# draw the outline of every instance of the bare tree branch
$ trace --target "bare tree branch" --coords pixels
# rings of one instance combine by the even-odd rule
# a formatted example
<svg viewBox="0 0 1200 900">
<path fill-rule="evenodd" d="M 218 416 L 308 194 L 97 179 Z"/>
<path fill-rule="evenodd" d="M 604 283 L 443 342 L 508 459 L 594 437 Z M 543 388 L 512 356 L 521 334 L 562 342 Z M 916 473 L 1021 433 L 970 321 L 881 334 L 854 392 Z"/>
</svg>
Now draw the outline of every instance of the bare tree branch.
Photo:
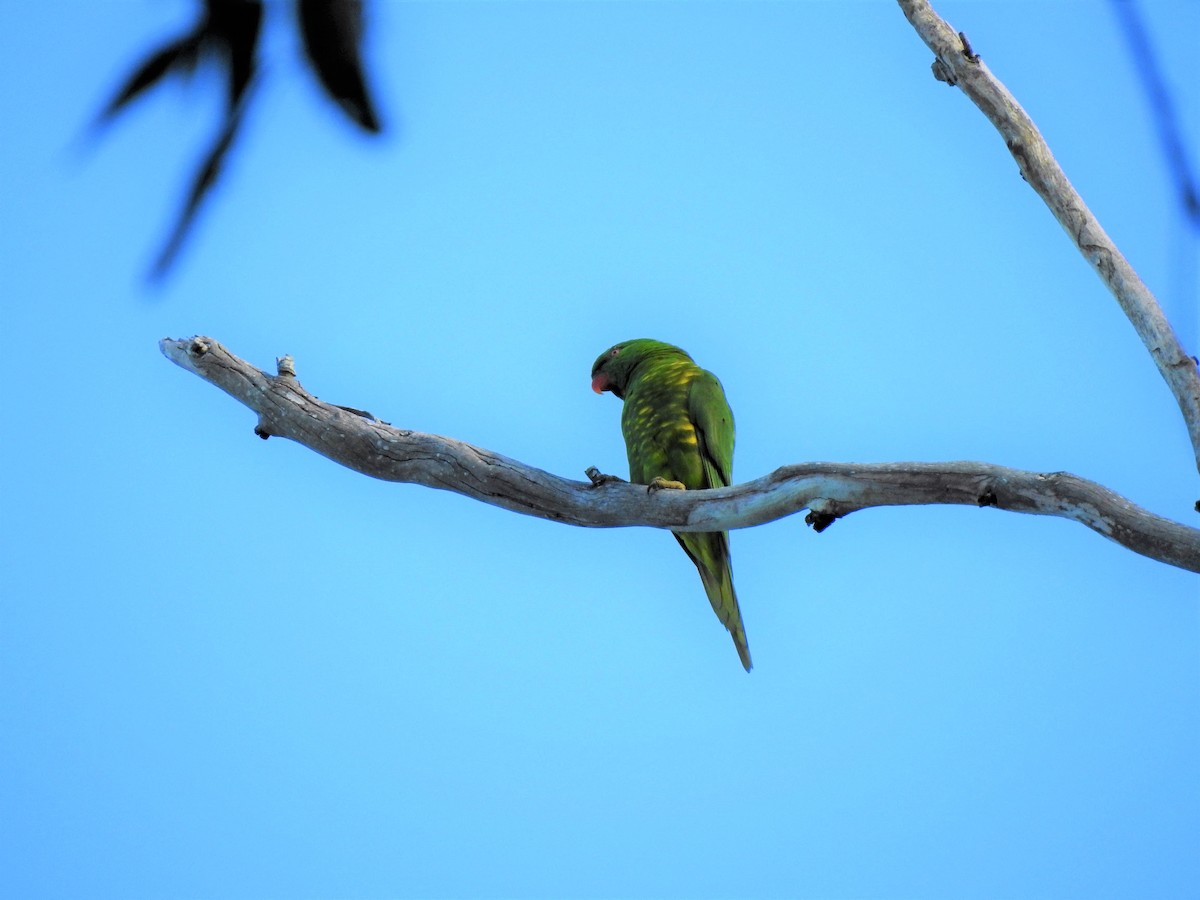
<svg viewBox="0 0 1200 900">
<path fill-rule="evenodd" d="M 279 375 L 271 376 L 230 353 L 211 337 L 160 340 L 160 349 L 171 361 L 222 389 L 258 414 L 257 435 L 287 437 L 339 463 L 374 478 L 448 490 L 506 509 L 562 523 L 591 527 L 647 526 L 682 531 L 714 531 L 755 526 L 808 509 L 807 521 L 819 530 L 854 511 L 879 506 L 946 504 L 994 507 L 1009 511 L 1060 517 L 1076 521 L 1135 552 L 1174 566 L 1200 572 L 1200 531 L 1156 516 L 1100 485 L 1066 473 L 1041 474 L 977 462 L 859 464 L 810 463 L 785 466 L 759 479 L 719 490 L 648 492 L 646 488 L 589 472 L 592 484 L 568 480 L 452 438 L 394 428 L 362 411 L 321 402 L 300 386 L 290 357 L 279 360 Z"/>
<path fill-rule="evenodd" d="M 1174 395 L 1183 416 L 1200 471 L 1200 377 L 1196 361 L 1184 351 L 1156 299 L 1102 228 L 1058 165 L 1036 126 L 1000 81 L 994 77 L 964 37 L 934 12 L 927 0 L 897 0 L 904 14 L 937 59 L 933 65 L 935 77 L 959 88 L 976 104 L 1002 135 L 1026 182 L 1038 193 L 1091 266 L 1097 271 L 1128 317 Z"/>
</svg>

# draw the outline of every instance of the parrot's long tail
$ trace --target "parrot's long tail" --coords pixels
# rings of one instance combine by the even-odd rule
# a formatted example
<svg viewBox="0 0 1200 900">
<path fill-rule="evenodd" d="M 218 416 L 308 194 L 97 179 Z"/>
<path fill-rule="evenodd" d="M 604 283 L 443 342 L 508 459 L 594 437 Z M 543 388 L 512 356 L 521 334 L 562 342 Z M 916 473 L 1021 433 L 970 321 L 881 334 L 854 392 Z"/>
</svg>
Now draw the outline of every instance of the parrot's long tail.
<svg viewBox="0 0 1200 900">
<path fill-rule="evenodd" d="M 727 564 L 722 571 L 710 575 L 701 567 L 700 573 L 707 594 L 715 613 L 729 631 L 744 669 L 748 672 L 753 668 L 747 640 L 734 587 L 730 568 Z"/>
<path fill-rule="evenodd" d="M 736 593 L 733 585 L 727 533 L 714 532 L 710 533 L 675 534 L 677 538 L 696 566 L 713 610 L 730 633 L 741 662 L 747 673 L 753 667 Z"/>
</svg>

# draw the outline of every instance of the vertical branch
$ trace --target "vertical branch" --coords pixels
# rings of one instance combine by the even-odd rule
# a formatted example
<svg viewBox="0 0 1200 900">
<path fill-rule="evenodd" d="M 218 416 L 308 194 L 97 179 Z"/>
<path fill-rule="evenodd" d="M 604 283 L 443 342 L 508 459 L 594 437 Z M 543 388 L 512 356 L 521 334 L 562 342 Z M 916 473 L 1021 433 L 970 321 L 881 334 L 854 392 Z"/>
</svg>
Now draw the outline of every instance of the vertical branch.
<svg viewBox="0 0 1200 900">
<path fill-rule="evenodd" d="M 897 0 L 907 19 L 937 58 L 933 66 L 935 77 L 961 89 L 999 130 L 1027 183 L 1038 193 L 1091 266 L 1097 271 L 1128 317 L 1176 399 L 1189 434 L 1197 464 L 1200 471 L 1200 378 L 1196 360 L 1185 352 L 1156 299 L 1106 233 L 1066 177 L 1032 120 L 974 52 L 965 38 L 936 14 L 927 0 Z"/>
</svg>

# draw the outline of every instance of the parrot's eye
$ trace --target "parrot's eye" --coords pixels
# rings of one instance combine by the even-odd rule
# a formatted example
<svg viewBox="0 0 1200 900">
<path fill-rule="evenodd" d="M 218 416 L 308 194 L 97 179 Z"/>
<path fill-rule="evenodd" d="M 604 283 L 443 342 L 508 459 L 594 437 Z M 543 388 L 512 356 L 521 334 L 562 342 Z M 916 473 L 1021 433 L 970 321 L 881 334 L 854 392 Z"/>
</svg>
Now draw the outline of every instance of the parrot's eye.
<svg viewBox="0 0 1200 900">
<path fill-rule="evenodd" d="M 620 352 L 621 347 L 614 347 L 610 352 L 609 356 L 614 357 L 618 356 Z"/>
</svg>

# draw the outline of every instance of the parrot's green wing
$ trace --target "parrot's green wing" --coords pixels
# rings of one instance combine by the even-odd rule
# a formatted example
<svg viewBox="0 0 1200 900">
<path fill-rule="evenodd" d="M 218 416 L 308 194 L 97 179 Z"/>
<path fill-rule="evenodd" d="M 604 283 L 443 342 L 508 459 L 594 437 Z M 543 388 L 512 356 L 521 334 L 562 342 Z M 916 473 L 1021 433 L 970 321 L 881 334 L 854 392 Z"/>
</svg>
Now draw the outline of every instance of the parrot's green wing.
<svg viewBox="0 0 1200 900">
<path fill-rule="evenodd" d="M 708 371 L 702 370 L 690 383 L 687 398 L 687 414 L 695 430 L 702 464 L 703 478 L 702 488 L 719 488 L 732 484 L 732 463 L 735 435 L 733 416 L 719 380 Z M 727 532 L 706 533 L 675 533 L 675 537 L 697 567 L 714 612 L 730 632 L 744 668 L 749 671 L 751 667 L 750 655 L 732 578 Z"/>
<path fill-rule="evenodd" d="M 705 471 L 705 488 L 715 488 L 732 485 L 732 462 L 735 438 L 733 417 L 720 382 L 711 372 L 703 371 L 691 383 L 688 395 L 688 413 L 696 430 Z"/>
</svg>

